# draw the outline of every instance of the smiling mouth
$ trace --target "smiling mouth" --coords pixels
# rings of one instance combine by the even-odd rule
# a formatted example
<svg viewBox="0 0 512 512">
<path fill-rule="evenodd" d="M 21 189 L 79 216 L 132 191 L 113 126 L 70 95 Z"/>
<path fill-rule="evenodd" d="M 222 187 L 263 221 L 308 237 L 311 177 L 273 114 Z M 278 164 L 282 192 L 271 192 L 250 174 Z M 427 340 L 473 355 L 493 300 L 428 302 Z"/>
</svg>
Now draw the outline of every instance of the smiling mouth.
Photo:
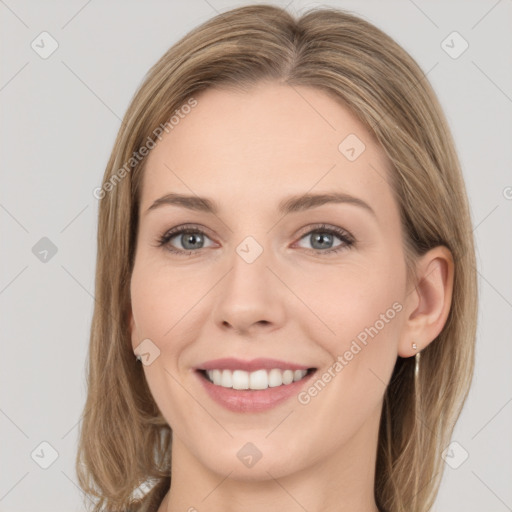
<svg viewBox="0 0 512 512">
<path fill-rule="evenodd" d="M 271 369 L 260 369 L 255 371 L 249 372 L 242 370 L 216 369 L 208 370 L 197 370 L 202 376 L 205 379 L 216 386 L 238 390 L 263 390 L 276 387 L 285 386 L 301 380 L 312 373 L 316 372 L 316 368 L 310 368 L 306 370 L 283 370 L 276 368 Z"/>
</svg>

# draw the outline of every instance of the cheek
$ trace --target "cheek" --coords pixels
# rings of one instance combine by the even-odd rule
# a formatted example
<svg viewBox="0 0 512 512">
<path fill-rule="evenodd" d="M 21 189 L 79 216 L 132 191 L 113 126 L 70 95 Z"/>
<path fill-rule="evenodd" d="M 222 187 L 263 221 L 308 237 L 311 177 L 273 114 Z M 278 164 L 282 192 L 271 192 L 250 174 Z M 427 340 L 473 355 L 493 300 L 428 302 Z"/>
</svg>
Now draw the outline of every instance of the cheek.
<svg viewBox="0 0 512 512">
<path fill-rule="evenodd" d="M 194 305 L 205 292 L 205 287 L 195 280 L 187 279 L 181 272 L 175 270 L 171 271 L 161 266 L 149 264 L 141 266 L 135 266 L 131 280 L 131 304 L 136 327 L 136 338 L 140 340 L 147 338 L 151 339 L 161 350 L 169 350 L 171 340 L 173 341 L 172 346 L 177 347 L 179 343 L 179 338 L 176 334 L 182 325 L 190 322 L 190 315 L 194 315 Z"/>
<path fill-rule="evenodd" d="M 368 341 L 366 348 L 379 351 L 386 341 L 396 340 L 402 318 L 399 313 L 402 308 L 400 302 L 403 298 L 404 282 L 401 271 L 395 272 L 390 270 L 398 264 L 391 265 L 382 260 L 323 269 L 312 278 L 301 278 L 302 284 L 297 293 L 302 295 L 312 314 L 303 315 L 303 328 L 309 332 L 311 337 L 321 345 L 333 356 L 340 354 L 349 349 L 352 341 L 357 338 L 363 344 Z M 369 340 L 379 341 L 371 346 Z"/>
<path fill-rule="evenodd" d="M 391 252 L 386 256 L 382 254 L 374 255 L 366 261 L 344 267 L 325 269 L 325 274 L 315 285 L 302 288 L 309 296 L 308 304 L 323 322 L 308 322 L 305 318 L 301 325 L 311 339 L 328 354 L 327 364 L 316 377 L 327 384 L 318 383 L 315 389 L 307 390 L 302 403 L 315 402 L 314 407 L 322 407 L 322 403 L 330 402 L 343 409 L 353 411 L 351 419 L 334 414 L 331 419 L 334 431 L 338 428 L 351 430 L 349 424 L 354 427 L 379 405 L 396 362 L 399 338 L 403 322 L 403 301 L 405 282 L 405 268 L 401 266 L 398 256 Z M 315 398 L 317 394 L 323 396 L 319 400 Z M 320 409 L 316 412 L 322 417 Z"/>
<path fill-rule="evenodd" d="M 132 333 L 132 344 L 134 348 L 141 343 L 145 343 L 151 355 L 151 363 L 143 366 L 145 377 L 152 395 L 163 416 L 171 426 L 186 424 L 183 416 L 189 408 L 189 397 L 180 383 L 184 376 L 180 374 L 179 360 L 184 348 L 185 339 L 180 332 L 194 314 L 187 315 L 187 310 L 191 310 L 191 301 L 185 296 L 194 294 L 179 279 L 174 277 L 175 271 L 170 274 L 161 267 L 149 264 L 136 264 L 131 279 L 131 293 L 132 311 L 135 323 L 135 328 Z M 180 292 L 182 285 L 185 293 Z"/>
<path fill-rule="evenodd" d="M 162 314 L 162 291 L 154 286 L 154 278 L 152 274 L 135 266 L 131 280 L 131 304 L 135 327 L 132 337 L 132 345 L 139 343 L 144 339 L 148 338 L 158 345 L 160 339 L 165 331 L 164 318 Z"/>
<path fill-rule="evenodd" d="M 326 365 L 318 371 L 316 377 L 299 397 L 313 423 L 310 427 L 317 430 L 319 436 L 328 434 L 341 443 L 356 432 L 382 403 L 382 398 L 396 361 L 399 336 L 402 323 L 401 280 L 380 268 L 372 270 L 368 267 L 365 272 L 331 272 L 329 281 L 317 290 L 313 304 L 322 319 L 334 333 L 325 328 L 310 329 L 306 320 L 302 325 L 302 329 L 308 329 L 309 337 L 328 354 Z M 343 413 L 350 410 L 349 415 Z"/>
</svg>

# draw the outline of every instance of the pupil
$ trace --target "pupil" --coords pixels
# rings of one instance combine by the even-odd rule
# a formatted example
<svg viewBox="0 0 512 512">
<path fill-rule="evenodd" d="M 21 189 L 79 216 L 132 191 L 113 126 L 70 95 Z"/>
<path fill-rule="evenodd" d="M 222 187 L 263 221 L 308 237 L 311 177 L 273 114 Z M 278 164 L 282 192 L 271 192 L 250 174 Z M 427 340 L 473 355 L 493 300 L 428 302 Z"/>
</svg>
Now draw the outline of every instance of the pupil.
<svg viewBox="0 0 512 512">
<path fill-rule="evenodd" d="M 322 234 L 321 234 L 314 235 L 314 237 L 315 243 L 318 239 L 320 242 L 321 247 L 325 247 L 325 242 L 323 243 L 324 240 L 327 240 L 327 246 L 331 240 L 332 236 L 333 235 L 326 234 L 328 235 Z"/>
<path fill-rule="evenodd" d="M 194 241 L 196 241 L 196 238 L 202 236 L 198 234 L 189 234 L 185 236 L 185 242 L 183 245 L 186 249 L 188 248 L 192 249 L 197 248 L 193 245 L 192 246 L 193 247 L 187 247 L 187 244 L 191 243 L 192 244 L 194 244 Z"/>
</svg>

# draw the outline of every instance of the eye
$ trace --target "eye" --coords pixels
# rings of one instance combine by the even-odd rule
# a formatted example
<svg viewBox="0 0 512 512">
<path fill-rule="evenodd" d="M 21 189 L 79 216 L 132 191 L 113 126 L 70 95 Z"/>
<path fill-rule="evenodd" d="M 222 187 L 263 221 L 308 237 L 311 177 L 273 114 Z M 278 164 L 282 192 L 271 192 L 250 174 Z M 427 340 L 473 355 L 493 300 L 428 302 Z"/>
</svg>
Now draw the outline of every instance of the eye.
<svg viewBox="0 0 512 512">
<path fill-rule="evenodd" d="M 209 246 L 204 245 L 206 239 L 211 240 L 202 229 L 195 226 L 188 225 L 184 225 L 172 229 L 163 234 L 157 241 L 157 247 L 166 247 L 166 250 L 179 255 L 191 255 L 198 252 L 202 249 Z M 344 230 L 338 227 L 321 224 L 311 229 L 302 236 L 299 240 L 308 239 L 311 241 L 312 248 L 308 250 L 321 255 L 336 253 L 349 248 L 356 242 L 351 234 Z M 336 238 L 341 242 L 336 245 L 332 245 Z M 176 243 L 182 247 L 175 247 Z M 176 238 L 176 242 L 172 241 Z"/>
<path fill-rule="evenodd" d="M 355 242 L 354 238 L 346 231 L 340 228 L 333 226 L 329 226 L 322 224 L 309 231 L 300 238 L 303 239 L 310 240 L 313 252 L 324 254 L 329 254 L 336 253 L 342 250 L 350 248 Z M 341 242 L 337 245 L 332 245 L 336 237 Z"/>
<path fill-rule="evenodd" d="M 204 231 L 195 227 L 180 226 L 167 232 L 157 240 L 157 245 L 161 247 L 165 246 L 170 252 L 182 255 L 189 255 L 205 247 L 204 244 L 204 239 L 209 238 Z M 171 241 L 176 238 L 178 243 L 182 246 L 177 248 L 172 245 Z"/>
</svg>

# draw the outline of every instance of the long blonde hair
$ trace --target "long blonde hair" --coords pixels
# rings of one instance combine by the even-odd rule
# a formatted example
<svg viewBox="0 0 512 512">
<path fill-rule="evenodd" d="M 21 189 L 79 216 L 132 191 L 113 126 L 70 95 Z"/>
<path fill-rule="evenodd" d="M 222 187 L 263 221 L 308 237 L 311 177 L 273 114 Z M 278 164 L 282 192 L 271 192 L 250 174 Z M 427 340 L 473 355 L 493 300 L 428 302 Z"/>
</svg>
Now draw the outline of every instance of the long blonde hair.
<svg viewBox="0 0 512 512">
<path fill-rule="evenodd" d="M 414 278 L 414 259 L 439 244 L 450 248 L 455 268 L 452 304 L 447 322 L 438 337 L 422 351 L 418 383 L 414 379 L 414 358 L 398 358 L 385 394 L 379 434 L 374 494 L 379 509 L 391 512 L 424 512 L 433 506 L 443 471 L 442 450 L 447 446 L 469 390 L 473 372 L 477 311 L 477 288 L 474 243 L 465 187 L 452 137 L 438 101 L 423 72 L 407 52 L 378 28 L 355 16 L 333 8 L 314 8 L 297 19 L 279 6 L 252 5 L 225 12 L 200 25 L 171 47 L 149 71 L 125 114 L 104 174 L 102 187 L 94 194 L 100 199 L 99 208 L 95 306 L 91 329 L 87 382 L 88 394 L 83 413 L 76 466 L 79 483 L 88 498 L 97 500 L 93 510 L 126 510 L 133 501 L 133 492 L 143 483 L 168 483 L 171 473 L 172 431 L 153 400 L 142 369 L 133 355 L 128 320 L 130 309 L 130 282 L 136 244 L 140 185 L 146 158 L 133 159 L 141 147 L 155 142 L 163 127 L 170 127 L 169 119 L 198 92 L 214 85 L 246 90 L 262 79 L 297 86 L 310 86 L 324 91 L 344 104 L 375 136 L 392 164 L 392 188 L 400 209 L 408 274 Z"/>
</svg>

